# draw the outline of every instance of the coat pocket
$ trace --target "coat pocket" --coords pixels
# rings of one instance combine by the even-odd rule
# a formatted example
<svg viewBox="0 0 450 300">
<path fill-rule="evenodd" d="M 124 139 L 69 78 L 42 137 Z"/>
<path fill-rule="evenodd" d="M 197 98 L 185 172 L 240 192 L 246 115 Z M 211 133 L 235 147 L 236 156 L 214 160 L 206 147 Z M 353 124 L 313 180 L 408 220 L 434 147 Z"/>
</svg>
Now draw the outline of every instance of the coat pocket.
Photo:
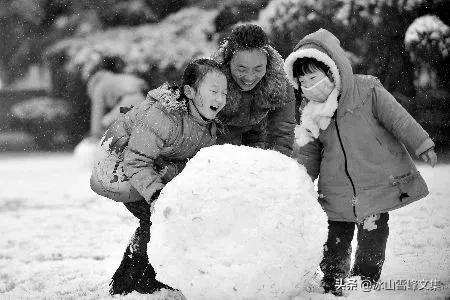
<svg viewBox="0 0 450 300">
<path fill-rule="evenodd" d="M 399 192 L 399 198 L 400 202 L 411 197 L 417 197 L 417 180 L 421 176 L 417 170 L 411 170 L 401 175 L 389 175 L 389 181 L 390 185 L 398 188 Z"/>
</svg>

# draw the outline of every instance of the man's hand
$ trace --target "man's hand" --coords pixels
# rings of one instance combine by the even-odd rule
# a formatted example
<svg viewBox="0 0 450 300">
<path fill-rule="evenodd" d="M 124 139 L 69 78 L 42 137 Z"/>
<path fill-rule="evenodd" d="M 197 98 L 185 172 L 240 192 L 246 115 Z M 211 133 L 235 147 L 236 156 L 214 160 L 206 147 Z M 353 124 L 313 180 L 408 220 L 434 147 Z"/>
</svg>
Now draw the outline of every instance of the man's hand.
<svg viewBox="0 0 450 300">
<path fill-rule="evenodd" d="M 420 153 L 420 158 L 431 165 L 433 167 L 436 165 L 437 161 L 437 156 L 434 150 L 434 147 L 433 147 L 429 149 L 421 154 Z"/>
</svg>

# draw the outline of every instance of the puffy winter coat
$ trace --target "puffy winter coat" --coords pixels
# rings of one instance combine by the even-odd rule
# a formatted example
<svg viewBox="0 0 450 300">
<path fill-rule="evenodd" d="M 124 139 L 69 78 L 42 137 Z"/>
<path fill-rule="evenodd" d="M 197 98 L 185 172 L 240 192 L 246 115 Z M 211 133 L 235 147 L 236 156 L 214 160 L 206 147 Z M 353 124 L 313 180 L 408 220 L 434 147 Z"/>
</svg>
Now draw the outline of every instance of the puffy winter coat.
<svg viewBox="0 0 450 300">
<path fill-rule="evenodd" d="M 319 177 L 318 189 L 321 196 L 319 200 L 330 220 L 341 221 L 361 221 L 370 215 L 393 210 L 425 197 L 428 193 L 426 183 L 415 166 L 405 146 L 418 155 L 435 145 L 422 128 L 381 84 L 375 77 L 364 75 L 354 75 L 350 64 L 336 37 L 326 30 L 321 30 L 307 36 L 298 43 L 293 53 L 302 49 L 314 48 L 326 53 L 337 65 L 341 81 L 340 97 L 335 115 L 327 128 L 321 131 L 317 139 L 300 148 L 298 155 L 298 161 L 305 166 L 313 178 Z M 293 80 L 292 72 L 289 77 Z"/>
<path fill-rule="evenodd" d="M 295 118 L 295 102 L 293 89 L 290 85 L 283 68 L 283 60 L 276 50 L 268 46 L 268 56 L 267 73 L 254 89 L 250 91 L 242 91 L 234 80 L 231 75 L 229 65 L 225 69 L 228 81 L 228 87 L 227 102 L 224 108 L 219 114 L 218 118 L 224 126 L 224 130 L 219 132 L 218 137 L 218 144 L 230 143 L 237 145 L 245 145 L 255 147 L 273 149 L 289 156 L 292 154 L 292 147 L 294 138 Z M 221 63 L 224 63 L 224 45 L 213 55 L 213 59 Z"/>
<path fill-rule="evenodd" d="M 201 148 L 213 145 L 216 141 L 216 123 L 198 119 L 189 114 L 186 103 L 175 100 L 177 96 L 164 85 L 157 89 L 150 91 L 145 101 L 125 114 L 108 129 L 101 141 L 102 147 L 106 149 L 108 153 L 107 157 L 96 163 L 91 181 L 91 188 L 98 193 L 119 202 L 132 202 L 144 198 L 150 203 L 152 196 L 181 171 L 188 159 L 193 157 Z"/>
</svg>

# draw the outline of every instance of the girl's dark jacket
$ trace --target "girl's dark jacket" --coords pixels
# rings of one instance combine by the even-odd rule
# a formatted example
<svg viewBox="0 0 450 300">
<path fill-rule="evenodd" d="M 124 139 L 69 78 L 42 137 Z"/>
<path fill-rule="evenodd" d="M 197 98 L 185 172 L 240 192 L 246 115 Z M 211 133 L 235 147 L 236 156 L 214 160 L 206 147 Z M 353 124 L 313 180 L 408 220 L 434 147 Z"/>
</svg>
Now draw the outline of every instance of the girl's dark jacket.
<svg viewBox="0 0 450 300">
<path fill-rule="evenodd" d="M 322 197 L 318 199 L 331 221 L 360 221 L 371 215 L 389 211 L 411 203 L 428 195 L 427 185 L 412 160 L 405 146 L 413 153 L 419 155 L 435 145 L 428 134 L 382 85 L 376 77 L 365 75 L 354 75 L 349 61 L 337 38 L 329 32 L 322 29 L 307 36 L 298 43 L 294 50 L 293 54 L 301 49 L 317 49 L 329 56 L 338 67 L 341 80 L 340 96 L 336 113 L 329 126 L 321 132 L 317 139 L 300 148 L 297 160 L 304 165 L 313 179 L 319 177 L 318 188 Z M 292 73 L 287 75 L 293 80 Z"/>
<path fill-rule="evenodd" d="M 218 132 L 218 144 L 230 143 L 237 145 L 243 145 L 276 150 L 286 155 L 291 156 L 294 138 L 295 120 L 295 102 L 293 89 L 290 85 L 283 68 L 283 60 L 276 50 L 269 46 L 267 48 L 268 56 L 267 73 L 254 89 L 250 91 L 242 91 L 231 75 L 229 66 L 224 66 L 228 81 L 228 87 L 227 102 L 224 108 L 218 117 L 225 129 Z M 212 58 L 223 64 L 224 60 L 224 44 L 217 51 Z"/>
</svg>

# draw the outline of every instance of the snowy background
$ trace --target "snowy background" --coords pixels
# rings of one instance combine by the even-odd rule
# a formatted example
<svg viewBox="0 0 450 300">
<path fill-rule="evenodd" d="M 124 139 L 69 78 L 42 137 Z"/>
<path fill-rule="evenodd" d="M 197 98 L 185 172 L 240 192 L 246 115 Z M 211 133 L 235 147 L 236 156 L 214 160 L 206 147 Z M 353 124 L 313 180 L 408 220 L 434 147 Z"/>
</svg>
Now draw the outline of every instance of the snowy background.
<svg viewBox="0 0 450 300">
<path fill-rule="evenodd" d="M 126 244 L 138 223 L 122 205 L 95 195 L 88 187 L 89 170 L 71 154 L 43 154 L 6 155 L 0 156 L 0 235 L 0 299 L 113 299 L 108 293 L 108 284 L 111 276 L 119 264 Z M 431 193 L 427 198 L 391 213 L 387 256 L 381 280 L 437 280 L 443 283 L 437 290 L 381 291 L 377 292 L 347 291 L 347 299 L 448 299 L 450 295 L 450 242 L 449 185 L 450 164 L 440 164 L 433 169 L 427 165 L 419 164 L 419 169 L 428 183 Z M 180 295 L 163 291 L 156 295 L 141 295 L 135 292 L 122 298 L 126 299 L 181 299 Z M 333 299 L 334 295 L 323 295 L 316 292 L 303 295 L 312 299 Z"/>
<path fill-rule="evenodd" d="M 117 55 L 126 62 L 126 70 L 144 77 L 153 88 L 179 77 L 185 64 L 196 56 L 209 56 L 234 23 L 251 21 L 263 26 L 276 49 L 286 58 L 300 38 L 322 27 L 334 32 L 345 46 L 354 68 L 359 73 L 377 75 L 385 86 L 432 136 L 439 149 L 450 149 L 449 70 L 450 37 L 449 10 L 450 1 L 409 0 L 405 1 L 314 0 L 221 0 L 113 0 L 1 0 L 0 17 L 2 22 L 0 54 L 0 203 L 0 299 L 113 299 L 108 293 L 109 280 L 119 264 L 125 245 L 138 223 L 121 205 L 95 195 L 88 187 L 89 170 L 71 154 L 26 153 L 16 154 L 1 151 L 53 150 L 73 150 L 89 130 L 89 101 L 85 92 L 86 74 L 106 56 Z M 449 234 L 450 162 L 448 158 L 434 169 L 422 164 L 418 166 L 428 183 L 431 193 L 427 198 L 391 213 L 387 257 L 381 279 L 386 281 L 405 280 L 439 280 L 445 287 L 438 286 L 436 291 L 388 291 L 372 292 L 352 291 L 345 293 L 349 299 L 450 299 Z M 122 298 L 129 299 L 180 299 L 180 295 L 166 292 L 151 296 L 134 293 Z M 309 293 L 302 298 L 331 299 L 335 296 Z"/>
</svg>

